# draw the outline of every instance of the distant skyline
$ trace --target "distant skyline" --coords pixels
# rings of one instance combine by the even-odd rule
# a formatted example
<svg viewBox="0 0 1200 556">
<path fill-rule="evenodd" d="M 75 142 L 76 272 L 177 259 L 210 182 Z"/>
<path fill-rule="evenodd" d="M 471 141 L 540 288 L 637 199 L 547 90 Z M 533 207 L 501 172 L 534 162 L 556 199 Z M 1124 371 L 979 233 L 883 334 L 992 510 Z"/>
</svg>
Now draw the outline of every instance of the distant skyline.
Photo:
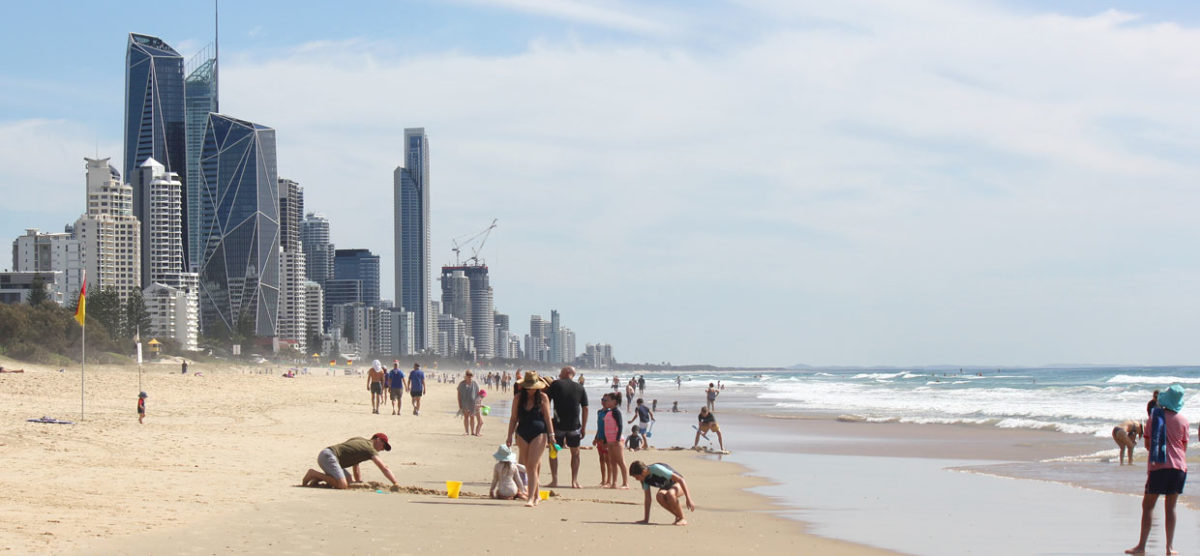
<svg viewBox="0 0 1200 556">
<path fill-rule="evenodd" d="M 359 2 L 349 11 L 318 2 L 224 2 L 221 7 L 221 112 L 276 129 L 279 174 L 304 186 L 306 210 L 326 214 L 337 248 L 366 248 L 381 256 L 383 297 L 393 299 L 392 170 L 404 164 L 404 128 L 424 127 L 431 143 L 432 265 L 452 263 L 451 240 L 500 221 L 480 256 L 489 264 L 496 309 L 519 324 L 557 309 L 580 343 L 612 343 L 617 360 L 750 366 L 893 365 L 1195 364 L 1200 357 L 1194 331 L 1200 328 L 1200 112 L 1195 109 L 1200 90 L 1200 6 L 1189 2 L 1011 1 L 817 2 L 770 0 L 707 3 L 543 0 Z M 99 10 L 88 2 L 7 5 L 0 112 L 0 240 L 10 242 L 30 227 L 57 232 L 84 213 L 84 156 L 122 160 L 124 57 L 129 32 L 159 36 L 188 59 L 212 40 L 212 3 L 122 2 Z"/>
</svg>

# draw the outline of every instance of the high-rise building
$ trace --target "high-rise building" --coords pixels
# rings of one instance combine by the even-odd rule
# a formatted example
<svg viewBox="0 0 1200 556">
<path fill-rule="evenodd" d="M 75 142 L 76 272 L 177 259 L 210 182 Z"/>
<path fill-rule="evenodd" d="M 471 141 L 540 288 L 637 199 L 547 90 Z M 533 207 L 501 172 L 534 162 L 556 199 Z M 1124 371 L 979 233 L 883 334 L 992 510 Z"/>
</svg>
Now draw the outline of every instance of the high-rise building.
<svg viewBox="0 0 1200 556">
<path fill-rule="evenodd" d="M 564 362 L 561 357 L 562 352 L 561 331 L 561 323 L 560 316 L 557 310 L 552 310 L 550 324 L 548 332 L 549 340 L 549 362 L 556 363 Z"/>
<path fill-rule="evenodd" d="M 218 114 L 210 114 L 204 138 L 202 155 L 201 214 L 207 218 L 200 224 L 204 254 L 201 261 L 201 302 L 205 333 L 219 326 L 231 332 L 248 319 L 256 336 L 275 336 L 279 299 L 279 214 L 275 130 L 261 125 Z"/>
<path fill-rule="evenodd" d="M 330 241 L 330 222 L 324 215 L 309 212 L 300 224 L 300 241 L 306 257 L 306 270 L 308 279 L 324 287 L 325 281 L 333 277 L 334 246 Z"/>
<path fill-rule="evenodd" d="M 539 315 L 532 315 L 530 321 L 530 332 L 526 342 L 526 357 L 531 360 L 542 362 L 549 362 L 549 347 L 547 343 L 548 330 L 550 326 L 550 322 L 545 320 Z"/>
<path fill-rule="evenodd" d="M 416 342 L 418 351 L 429 349 L 437 342 L 434 330 L 436 317 L 432 310 L 430 274 L 430 204 L 429 147 L 424 128 L 409 128 L 404 131 L 405 166 L 396 168 L 393 178 L 394 198 L 395 295 L 398 306 L 416 314 Z"/>
<path fill-rule="evenodd" d="M 442 303 L 445 311 L 463 321 L 468 335 L 473 339 L 476 357 L 486 359 L 495 358 L 495 325 L 493 317 L 494 309 L 493 291 L 489 284 L 488 267 L 484 265 L 442 266 Z"/>
<path fill-rule="evenodd" d="M 215 42 L 191 58 L 185 66 L 184 93 L 186 144 L 186 171 L 184 175 L 185 191 L 185 250 L 191 272 L 198 272 L 200 256 L 203 252 L 200 236 L 201 223 L 204 218 L 200 213 L 201 209 L 200 193 L 201 173 L 200 161 L 203 148 L 204 135 L 209 113 L 219 113 L 217 46 Z"/>
<path fill-rule="evenodd" d="M 20 236 L 13 241 L 13 261 L 12 271 L 17 272 L 63 272 L 63 283 L 59 284 L 65 292 L 78 292 L 82 283 L 83 266 L 79 241 L 71 227 L 71 232 L 49 233 L 42 233 L 36 228 L 27 229 L 25 235 Z"/>
<path fill-rule="evenodd" d="M 324 308 L 325 320 L 324 325 L 327 331 L 332 326 L 336 326 L 334 315 L 334 308 L 341 305 L 362 302 L 362 281 L 354 279 L 347 279 L 341 280 L 332 278 L 327 280 L 323 289 L 324 295 Z"/>
<path fill-rule="evenodd" d="M 126 53 L 125 78 L 124 175 L 133 185 L 133 215 L 140 220 L 146 220 L 142 212 L 145 205 L 142 198 L 144 193 L 134 181 L 139 168 L 146 159 L 153 158 L 162 163 L 168 172 L 182 173 L 186 171 L 186 129 L 184 103 L 184 60 L 178 52 L 160 38 L 130 32 Z"/>
<path fill-rule="evenodd" d="M 324 292 L 320 285 L 311 281 L 304 283 L 305 298 L 306 336 L 314 338 L 320 337 L 325 331 Z M 307 348 L 315 352 L 322 352 L 322 345 L 308 345 Z"/>
<path fill-rule="evenodd" d="M 407 356 L 415 354 L 414 343 L 414 322 L 415 315 L 410 311 L 406 311 L 396 308 L 382 312 L 391 319 L 390 331 L 391 335 L 390 343 L 391 353 L 383 353 L 382 355 L 393 357 Z"/>
<path fill-rule="evenodd" d="M 281 249 L 279 257 L 280 265 L 279 273 L 280 281 L 277 335 L 280 339 L 292 342 L 303 354 L 307 349 L 307 337 L 308 333 L 307 320 L 308 298 L 307 282 L 304 271 L 305 260 L 302 251 L 289 251 Z"/>
<path fill-rule="evenodd" d="M 303 188 L 296 182 L 290 179 L 280 178 L 278 188 L 279 193 L 280 243 L 281 248 L 289 252 L 301 252 L 301 231 L 300 227 L 304 212 Z"/>
<path fill-rule="evenodd" d="M 361 301 L 370 307 L 378 307 L 380 303 L 380 257 L 365 249 L 336 249 L 334 259 L 334 279 L 341 280 L 358 280 L 361 284 Z"/>
<path fill-rule="evenodd" d="M 153 158 L 147 158 L 139 167 L 134 190 L 142 190 L 143 214 L 145 219 L 141 223 L 142 245 L 142 281 L 144 302 L 151 317 L 149 334 L 153 337 L 170 337 L 184 350 L 193 351 L 198 349 L 199 324 L 198 275 L 188 271 L 184 251 L 184 233 L 182 217 L 182 185 L 177 174 L 166 170 L 165 166 Z"/>
<path fill-rule="evenodd" d="M 126 302 L 130 294 L 141 289 L 141 226 L 133 212 L 133 188 L 122 182 L 120 173 L 109 164 L 109 159 L 85 159 L 87 164 L 87 212 L 77 220 L 74 229 L 80 244 L 81 261 L 86 271 L 89 292 L 98 292 L 110 288 L 115 290 L 122 304 Z"/>
</svg>

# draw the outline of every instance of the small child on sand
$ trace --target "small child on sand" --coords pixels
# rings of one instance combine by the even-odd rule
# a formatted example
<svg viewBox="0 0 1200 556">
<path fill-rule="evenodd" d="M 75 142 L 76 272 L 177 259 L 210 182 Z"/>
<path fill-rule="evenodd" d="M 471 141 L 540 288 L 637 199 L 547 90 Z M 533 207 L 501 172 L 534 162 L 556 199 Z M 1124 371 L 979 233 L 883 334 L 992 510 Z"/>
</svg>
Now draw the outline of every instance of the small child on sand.
<svg viewBox="0 0 1200 556">
<path fill-rule="evenodd" d="M 149 396 L 143 391 L 139 393 L 137 405 L 138 420 L 139 424 L 143 424 L 145 415 L 145 399 Z"/>
<path fill-rule="evenodd" d="M 489 493 L 490 498 L 509 500 L 524 498 L 526 494 L 526 470 L 521 464 L 516 463 L 517 457 L 508 446 L 501 444 L 493 456 L 497 461 L 493 469 L 493 477 Z"/>
<path fill-rule="evenodd" d="M 631 428 L 631 434 L 625 439 L 625 447 L 632 451 L 638 451 L 642 446 L 642 437 L 638 425 L 633 425 Z"/>
<path fill-rule="evenodd" d="M 650 487 L 656 487 L 660 489 L 656 496 L 658 503 L 675 516 L 674 525 L 687 525 L 679 500 L 680 494 L 684 497 L 688 511 L 694 511 L 695 507 L 690 495 L 686 482 L 682 476 L 667 464 L 663 463 L 656 463 L 648 466 L 640 461 L 635 461 L 630 464 L 629 474 L 642 483 L 644 494 L 644 519 L 636 523 L 643 524 L 649 524 L 651 503 Z"/>
</svg>

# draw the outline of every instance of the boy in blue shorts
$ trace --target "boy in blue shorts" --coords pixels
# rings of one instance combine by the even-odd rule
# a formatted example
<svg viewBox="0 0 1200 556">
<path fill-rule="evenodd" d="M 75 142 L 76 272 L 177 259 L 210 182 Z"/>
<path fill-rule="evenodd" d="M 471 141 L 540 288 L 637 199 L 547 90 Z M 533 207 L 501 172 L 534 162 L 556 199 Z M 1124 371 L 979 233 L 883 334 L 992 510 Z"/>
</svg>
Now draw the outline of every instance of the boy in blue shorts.
<svg viewBox="0 0 1200 556">
<path fill-rule="evenodd" d="M 656 487 L 660 489 L 656 497 L 660 505 L 672 513 L 675 517 L 674 525 L 682 526 L 687 524 L 679 500 L 680 494 L 684 497 L 688 511 L 694 511 L 695 507 L 690 495 L 687 485 L 683 477 L 667 464 L 657 463 L 648 466 L 640 461 L 634 461 L 630 466 L 629 471 L 630 475 L 641 482 L 645 494 L 644 499 L 644 519 L 636 523 L 643 524 L 649 524 L 651 501 L 650 487 Z"/>
</svg>

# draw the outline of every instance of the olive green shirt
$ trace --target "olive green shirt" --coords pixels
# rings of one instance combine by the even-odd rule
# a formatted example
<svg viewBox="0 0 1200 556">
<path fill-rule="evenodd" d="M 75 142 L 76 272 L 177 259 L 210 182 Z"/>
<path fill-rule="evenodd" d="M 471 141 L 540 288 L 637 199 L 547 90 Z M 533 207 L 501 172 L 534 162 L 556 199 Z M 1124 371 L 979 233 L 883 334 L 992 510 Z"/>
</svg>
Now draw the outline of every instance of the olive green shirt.
<svg viewBox="0 0 1200 556">
<path fill-rule="evenodd" d="M 354 437 L 342 443 L 331 446 L 329 448 L 337 458 L 339 465 L 343 468 L 349 468 L 365 461 L 369 460 L 379 453 L 374 449 L 372 441 L 361 437 Z"/>
</svg>

